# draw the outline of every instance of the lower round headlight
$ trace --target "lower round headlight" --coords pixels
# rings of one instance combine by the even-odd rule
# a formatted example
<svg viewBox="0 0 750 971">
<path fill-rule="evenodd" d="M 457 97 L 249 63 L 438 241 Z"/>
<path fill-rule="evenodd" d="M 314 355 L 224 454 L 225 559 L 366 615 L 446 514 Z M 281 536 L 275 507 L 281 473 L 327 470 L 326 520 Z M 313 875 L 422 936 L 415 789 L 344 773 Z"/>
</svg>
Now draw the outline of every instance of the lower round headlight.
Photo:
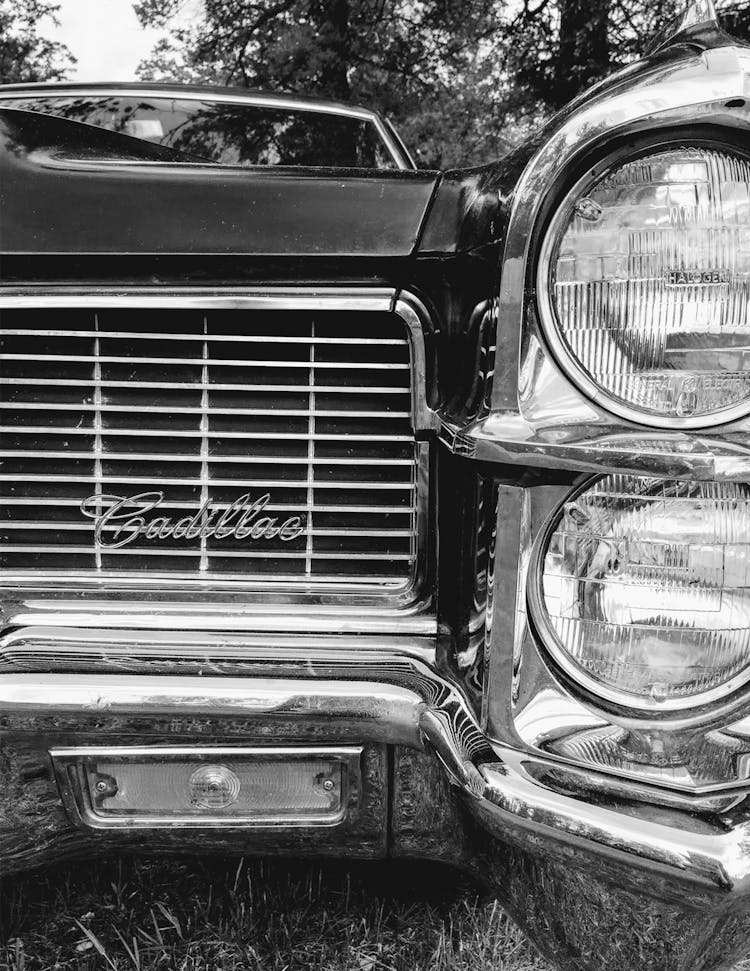
<svg viewBox="0 0 750 971">
<path fill-rule="evenodd" d="M 570 497 L 556 512 L 539 548 L 535 568 L 530 574 L 532 617 L 553 660 L 580 686 L 605 700 L 627 708 L 654 711 L 682 710 L 719 700 L 750 681 L 750 485 L 684 482 L 625 475 L 608 475 Z"/>
</svg>

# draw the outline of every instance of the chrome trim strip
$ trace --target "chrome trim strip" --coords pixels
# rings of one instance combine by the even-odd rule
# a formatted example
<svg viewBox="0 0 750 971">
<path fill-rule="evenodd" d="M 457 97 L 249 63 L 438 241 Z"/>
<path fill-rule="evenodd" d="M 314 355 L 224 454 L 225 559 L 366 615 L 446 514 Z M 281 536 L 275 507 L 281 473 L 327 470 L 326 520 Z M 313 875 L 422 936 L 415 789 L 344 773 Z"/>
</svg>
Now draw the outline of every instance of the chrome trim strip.
<svg viewBox="0 0 750 971">
<path fill-rule="evenodd" d="M 214 719 L 250 719 L 265 716 L 299 717 L 324 712 L 326 721 L 343 742 L 367 740 L 420 747 L 419 718 L 425 703 L 414 691 L 394 685 L 379 685 L 375 697 L 372 681 L 338 681 L 268 678 L 215 678 L 187 676 L 170 676 L 44 675 L 6 674 L 0 684 L 0 710 L 4 716 L 25 714 L 44 717 L 45 712 L 84 717 L 93 714 L 110 717 L 132 716 L 145 721 L 178 712 L 187 717 L 202 716 Z"/>
<path fill-rule="evenodd" d="M 518 415 L 495 413 L 462 429 L 444 422 L 440 441 L 456 455 L 487 462 L 594 473 L 604 471 L 648 475 L 665 478 L 711 481 L 750 481 L 750 448 L 747 433 L 737 431 L 716 436 L 704 433 L 659 432 L 618 425 L 606 429 L 599 424 L 537 427 Z"/>
<path fill-rule="evenodd" d="M 403 669 L 417 664 L 435 667 L 435 621 L 416 615 L 409 624 L 403 616 L 392 617 L 394 630 L 382 633 L 382 624 L 374 614 L 358 619 L 354 612 L 338 614 L 339 628 L 332 630 L 330 615 L 298 610 L 281 615 L 270 610 L 256 614 L 251 631 L 241 618 L 222 623 L 223 615 L 208 616 L 174 613 L 161 616 L 143 612 L 100 614 L 78 611 L 69 603 L 69 613 L 61 610 L 18 612 L 9 618 L 12 628 L 0 638 L 0 668 L 10 668 L 16 660 L 43 666 L 64 661 L 70 666 L 88 659 L 102 667 L 98 674 L 114 673 L 119 660 L 141 660 L 144 675 L 153 672 L 148 663 L 159 659 L 204 662 L 209 658 L 218 674 L 223 661 L 258 672 L 260 664 L 272 676 L 288 675 L 291 668 L 308 676 L 323 677 L 324 670 L 335 670 L 361 681 L 365 672 L 379 672 L 384 679 L 395 669 L 403 679 Z"/>
<path fill-rule="evenodd" d="M 181 745 L 157 746 L 142 745 L 136 746 L 89 746 L 55 748 L 50 750 L 51 755 L 62 759 L 93 756 L 103 758 L 158 760 L 163 757 L 209 758 L 213 759 L 226 755 L 240 756 L 247 755 L 257 757 L 259 761 L 272 761 L 281 755 L 323 757 L 339 755 L 347 756 L 352 753 L 361 751 L 361 747 L 341 746 L 337 747 L 297 746 L 265 746 L 261 747 L 233 746 L 203 746 Z"/>
<path fill-rule="evenodd" d="M 261 288 L 245 288 L 229 287 L 220 289 L 193 287 L 176 288 L 132 286 L 75 287 L 45 286 L 36 287 L 0 286 L 0 308 L 40 308 L 44 309 L 73 308 L 84 306 L 112 308 L 172 309 L 183 308 L 202 310 L 335 310 L 391 312 L 395 293 L 394 289 L 378 288 L 357 290 L 331 287 Z"/>
<path fill-rule="evenodd" d="M 424 334 L 432 329 L 432 323 L 428 310 L 418 297 L 408 291 L 401 290 L 393 300 L 392 311 L 400 317 L 407 326 L 411 344 L 413 403 L 416 431 L 437 431 L 442 425 L 437 413 L 430 408 L 427 399 L 427 371 Z"/>
<path fill-rule="evenodd" d="M 46 571 L 44 587 L 40 589 L 39 576 L 14 574 L 3 586 L 6 600 L 36 598 L 42 593 L 52 604 L 71 595 L 72 590 L 89 592 L 95 601 L 91 609 L 107 609 L 107 605 L 116 604 L 123 609 L 117 598 L 136 594 L 148 610 L 156 613 L 176 605 L 189 616 L 192 606 L 191 600 L 199 593 L 205 594 L 201 609 L 210 609 L 214 604 L 227 614 L 232 615 L 232 606 L 227 596 L 236 601 L 238 591 L 242 593 L 242 603 L 233 605 L 240 613 L 258 603 L 284 610 L 297 603 L 303 615 L 320 606 L 329 612 L 334 605 L 338 610 L 354 605 L 366 615 L 374 608 L 379 617 L 387 618 L 389 608 L 400 610 L 430 610 L 432 603 L 431 591 L 413 589 L 395 585 L 383 589 L 378 578 L 363 576 L 358 586 L 355 580 L 344 586 L 336 576 L 322 577 L 313 584 L 302 579 L 280 585 L 276 576 L 259 576 L 252 585 L 247 584 L 247 574 L 225 574 L 223 579 L 196 580 L 193 574 L 148 572 L 148 576 L 131 576 L 104 571 L 96 577 L 89 571 L 69 570 L 59 572 Z M 166 582 L 163 589 L 157 588 L 160 581 Z"/>
<path fill-rule="evenodd" d="M 371 119 L 376 117 L 375 112 L 364 107 L 322 102 L 313 102 L 288 95 L 234 92 L 230 93 L 217 89 L 215 93 L 197 91 L 179 85 L 163 88 L 156 88 L 149 92 L 148 87 L 136 86 L 83 85 L 67 85 L 63 83 L 37 86 L 21 84 L 0 87 L 0 100 L 28 97 L 80 97 L 117 96 L 125 98 L 136 98 L 151 97 L 164 100 L 175 99 L 179 100 L 247 104 L 296 109 Z"/>
</svg>

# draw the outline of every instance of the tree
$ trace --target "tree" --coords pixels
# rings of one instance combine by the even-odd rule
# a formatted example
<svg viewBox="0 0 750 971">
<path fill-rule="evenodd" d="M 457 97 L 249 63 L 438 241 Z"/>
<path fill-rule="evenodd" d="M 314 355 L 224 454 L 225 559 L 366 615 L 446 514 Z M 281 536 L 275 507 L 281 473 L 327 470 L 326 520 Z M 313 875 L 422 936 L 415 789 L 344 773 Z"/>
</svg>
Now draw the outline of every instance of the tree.
<svg viewBox="0 0 750 971">
<path fill-rule="evenodd" d="M 514 78 L 520 99 L 528 103 L 535 103 L 545 112 L 558 110 L 578 94 L 609 73 L 641 55 L 648 41 L 666 23 L 676 15 L 677 8 L 685 5 L 676 0 L 587 0 L 559 0 L 555 3 L 545 0 L 524 0 L 522 8 L 506 27 L 508 42 L 505 69 Z"/>
<path fill-rule="evenodd" d="M 139 68 L 143 79 L 207 81 L 317 95 L 371 105 L 392 117 L 422 165 L 441 167 L 484 162 L 503 154 L 543 120 L 602 77 L 640 56 L 649 39 L 685 5 L 686 0 L 203 0 L 201 15 L 193 25 L 176 29 Z M 135 7 L 143 25 L 166 27 L 185 0 L 137 0 Z M 750 0 L 721 0 L 728 29 L 750 37 Z"/>
<path fill-rule="evenodd" d="M 496 45 L 499 38 L 500 16 L 497 0 L 317 0 L 204 0 L 202 16 L 191 26 L 173 29 L 170 35 L 139 68 L 140 77 L 151 80 L 173 79 L 218 82 L 262 89 L 281 90 L 367 104 L 390 115 L 425 165 L 450 165 L 473 158 L 498 156 L 509 146 L 500 124 L 494 124 Z M 134 6 L 143 25 L 166 26 L 179 7 L 179 0 L 140 0 Z"/>
<path fill-rule="evenodd" d="M 750 41 L 750 0 L 728 0 L 728 2 L 722 2 L 718 4 L 721 22 L 726 31 L 732 35 Z"/>
<path fill-rule="evenodd" d="M 0 83 L 27 82 L 63 79 L 68 71 L 76 62 L 66 45 L 41 37 L 38 32 L 41 21 L 47 20 L 57 25 L 56 15 L 60 6 L 50 0 L 0 0 Z"/>
</svg>

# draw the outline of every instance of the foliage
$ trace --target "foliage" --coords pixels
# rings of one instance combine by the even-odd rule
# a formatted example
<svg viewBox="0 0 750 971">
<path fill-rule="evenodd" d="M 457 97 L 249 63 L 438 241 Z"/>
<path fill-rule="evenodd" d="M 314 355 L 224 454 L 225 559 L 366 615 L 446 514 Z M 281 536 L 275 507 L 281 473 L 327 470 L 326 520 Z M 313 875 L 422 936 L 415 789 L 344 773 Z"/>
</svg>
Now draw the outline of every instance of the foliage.
<svg viewBox="0 0 750 971">
<path fill-rule="evenodd" d="M 201 12 L 189 25 L 173 29 L 139 70 L 144 79 L 209 81 L 316 95 L 368 104 L 390 115 L 417 153 L 420 164 L 440 167 L 486 161 L 504 152 L 535 125 L 599 79 L 640 55 L 647 40 L 685 5 L 686 0 L 434 0 L 203 0 Z M 137 0 L 135 7 L 143 25 L 168 27 L 186 0 Z M 750 37 L 750 0 L 720 0 L 728 28 L 741 36 Z"/>
<path fill-rule="evenodd" d="M 27 82 L 62 79 L 75 62 L 68 48 L 63 44 L 44 38 L 38 34 L 39 24 L 45 20 L 57 23 L 56 16 L 60 5 L 49 0 L 0 0 L 0 83 Z"/>
<path fill-rule="evenodd" d="M 205 0 L 202 16 L 195 23 L 177 29 L 139 69 L 143 79 L 210 80 L 256 88 L 296 92 L 367 104 L 384 112 L 395 120 L 408 142 L 419 149 L 423 164 L 450 164 L 460 156 L 497 155 L 508 145 L 499 127 L 487 123 L 497 101 L 493 50 L 502 25 L 502 8 L 493 0 L 318 0 Z M 140 0 L 134 7 L 144 25 L 165 25 L 178 8 L 177 0 Z M 449 146 L 462 146 L 462 151 L 445 154 L 435 136 L 439 131 Z"/>
<path fill-rule="evenodd" d="M 750 40 L 750 0 L 719 0 L 717 6 L 722 26 L 729 34 L 746 40 Z"/>
<path fill-rule="evenodd" d="M 560 0 L 556 4 L 545 0 L 524 0 L 521 10 L 508 24 L 505 69 L 514 79 L 518 95 L 549 110 L 557 110 L 596 81 L 639 56 L 648 40 L 665 23 L 674 17 L 681 4 L 678 0 L 601 0 L 592 4 L 590 0 Z"/>
</svg>

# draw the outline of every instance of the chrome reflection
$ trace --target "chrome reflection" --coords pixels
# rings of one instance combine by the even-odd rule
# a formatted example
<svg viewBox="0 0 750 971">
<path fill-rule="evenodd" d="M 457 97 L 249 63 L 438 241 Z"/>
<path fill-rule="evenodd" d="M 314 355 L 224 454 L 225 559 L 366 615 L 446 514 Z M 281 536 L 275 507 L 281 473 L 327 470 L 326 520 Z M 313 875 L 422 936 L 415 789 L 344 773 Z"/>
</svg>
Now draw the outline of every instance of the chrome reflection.
<svg viewBox="0 0 750 971">
<path fill-rule="evenodd" d="M 578 689 L 575 679 L 562 679 L 550 665 L 527 613 L 525 570 L 531 545 L 550 521 L 554 510 L 570 495 L 570 486 L 529 486 L 501 486 L 502 505 L 498 521 L 497 548 L 500 554 L 513 549 L 503 572 L 504 597 L 496 601 L 491 622 L 484 725 L 494 743 L 558 766 L 559 774 L 574 772 L 579 792 L 629 792 L 628 798 L 667 805 L 691 804 L 706 811 L 736 802 L 743 792 L 750 792 L 746 755 L 749 732 L 750 697 L 741 695 L 689 712 L 672 712 L 667 719 L 654 712 L 636 715 L 622 706 L 603 708 Z"/>
<path fill-rule="evenodd" d="M 563 859 L 596 875 L 616 875 L 618 884 L 706 908 L 724 908 L 727 897 L 738 901 L 750 891 L 750 816 L 739 809 L 715 818 L 690 811 L 688 806 L 669 808 L 623 801 L 602 791 L 594 804 L 590 793 L 566 794 L 552 775 L 541 773 L 537 762 L 504 746 L 489 747 L 459 690 L 416 659 L 392 656 L 389 673 L 396 683 L 357 679 L 357 664 L 341 667 L 338 680 L 306 677 L 237 678 L 15 674 L 0 679 L 0 705 L 6 730 L 23 738 L 32 746 L 55 746 L 54 738 L 69 739 L 104 730 L 112 747 L 127 744 L 123 736 L 149 732 L 158 737 L 189 724 L 200 727 L 200 745 L 225 747 L 235 739 L 246 747 L 270 736 L 296 746 L 315 737 L 316 746 L 385 743 L 432 751 L 465 798 L 466 808 L 492 835 L 548 857 Z M 302 656 L 287 674 L 305 671 Z"/>
</svg>

